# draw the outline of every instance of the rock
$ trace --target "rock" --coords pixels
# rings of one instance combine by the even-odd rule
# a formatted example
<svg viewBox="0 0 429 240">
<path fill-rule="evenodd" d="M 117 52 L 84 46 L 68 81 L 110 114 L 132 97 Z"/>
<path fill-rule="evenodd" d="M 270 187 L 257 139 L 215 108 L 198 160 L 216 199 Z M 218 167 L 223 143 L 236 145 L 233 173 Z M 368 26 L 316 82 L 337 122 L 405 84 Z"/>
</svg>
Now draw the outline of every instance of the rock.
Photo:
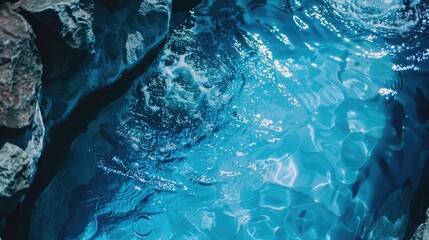
<svg viewBox="0 0 429 240">
<path fill-rule="evenodd" d="M 131 10 L 132 15 L 128 16 L 127 24 L 125 25 L 124 32 L 126 33 L 125 44 L 121 44 L 122 46 L 126 45 L 124 51 L 126 59 L 125 64 L 132 65 L 140 60 L 154 44 L 160 42 L 166 35 L 168 31 L 171 8 L 171 3 L 166 0 L 161 1 L 155 0 L 146 0 L 135 6 L 134 10 Z"/>
<path fill-rule="evenodd" d="M 44 117 L 47 129 L 66 119 L 70 113 L 81 100 L 90 93 L 105 86 L 110 85 L 119 79 L 123 73 L 142 61 L 149 51 L 155 48 L 165 38 L 168 31 L 171 12 L 171 0 L 154 0 L 120 1 L 113 5 L 111 1 L 106 0 L 102 1 L 94 1 L 93 28 L 95 39 L 94 51 L 90 54 L 79 59 L 79 63 L 75 63 L 75 68 L 67 74 L 55 75 L 43 88 L 43 103 Z M 112 10 L 115 6 L 120 8 Z M 49 68 L 51 66 L 43 66 Z"/>
<path fill-rule="evenodd" d="M 37 104 L 35 111 L 33 125 L 28 130 L 31 136 L 29 141 L 26 144 L 25 148 L 21 148 L 21 147 L 7 141 L 0 149 L 0 220 L 8 214 L 17 206 L 22 199 L 32 180 L 36 171 L 36 164 L 42 150 L 44 134 L 44 127 L 41 114 Z"/>
<path fill-rule="evenodd" d="M 36 19 L 47 26 L 50 30 L 59 35 L 71 48 L 80 50 L 87 49 L 93 50 L 95 41 L 94 34 L 92 30 L 93 16 L 93 9 L 94 5 L 92 1 L 86 0 L 43 0 L 39 1 L 27 0 L 23 0 L 14 5 L 23 10 Z"/>
<path fill-rule="evenodd" d="M 419 226 L 411 239 L 414 240 L 422 240 L 429 239 L 429 208 L 426 213 L 426 221 Z"/>
<path fill-rule="evenodd" d="M 116 80 L 122 71 L 133 66 L 144 58 L 148 51 L 160 43 L 165 37 L 168 31 L 171 11 L 171 0 L 150 0 L 144 1 L 141 0 L 137 1 L 130 1 L 126 7 L 123 7 L 114 12 L 110 12 L 107 6 L 100 4 L 96 4 L 95 11 L 95 24 L 97 43 L 96 47 L 101 54 L 92 60 L 92 64 L 87 68 L 94 74 L 96 70 L 98 76 L 102 76 L 102 79 L 93 79 L 101 82 L 105 82 L 109 83 Z"/>
<path fill-rule="evenodd" d="M 34 36 L 32 29 L 23 17 L 12 11 L 9 5 L 3 4 L 0 8 L 0 126 L 4 126 L 10 128 L 22 128 L 31 124 L 37 100 L 37 91 L 41 83 L 42 67 L 39 55 L 36 47 L 33 42 Z"/>
<path fill-rule="evenodd" d="M 171 0 L 152 0 L 118 1 L 102 0 L 98 1 L 86 0 L 44 0 L 38 1 L 22 0 L 9 4 L 2 4 L 0 10 L 0 168 L 0 221 L 16 207 L 23 198 L 35 174 L 37 162 L 41 153 L 45 136 L 45 130 L 66 119 L 77 104 L 92 92 L 118 81 L 123 73 L 133 68 L 144 59 L 147 54 L 161 43 L 168 33 L 172 6 Z M 43 58 L 44 78 L 42 106 L 47 125 L 44 125 L 38 103 L 38 92 L 42 76 L 42 64 L 39 54 Z"/>
<path fill-rule="evenodd" d="M 44 128 L 38 104 L 38 92 L 42 76 L 42 66 L 39 53 L 34 43 L 35 36 L 31 27 L 23 17 L 11 10 L 10 4 L 1 4 L 0 9 L 0 128 L 1 132 L 0 137 L 0 221 L 18 205 L 35 174 L 35 165 L 41 153 L 44 135 Z"/>
</svg>

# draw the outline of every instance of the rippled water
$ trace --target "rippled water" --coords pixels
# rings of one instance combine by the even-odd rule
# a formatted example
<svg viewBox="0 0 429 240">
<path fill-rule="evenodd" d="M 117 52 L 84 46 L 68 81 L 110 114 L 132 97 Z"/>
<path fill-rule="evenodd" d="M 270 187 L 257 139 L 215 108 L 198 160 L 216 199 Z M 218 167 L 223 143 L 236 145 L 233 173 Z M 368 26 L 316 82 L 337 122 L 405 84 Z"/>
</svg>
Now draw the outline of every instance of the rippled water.
<svg viewBox="0 0 429 240">
<path fill-rule="evenodd" d="M 144 75 L 140 76 L 127 94 L 107 107 L 103 112 L 74 143 L 62 168 L 37 202 L 33 213 L 30 239 L 323 239 L 401 237 L 405 228 L 410 198 L 402 197 L 412 194 L 422 174 L 421 170 L 428 159 L 427 147 L 423 141 L 428 138 L 428 64 L 429 50 L 428 33 L 429 7 L 422 1 L 379 0 L 257 1 L 207 0 L 189 13 L 174 14 L 170 35 L 158 58 Z"/>
</svg>

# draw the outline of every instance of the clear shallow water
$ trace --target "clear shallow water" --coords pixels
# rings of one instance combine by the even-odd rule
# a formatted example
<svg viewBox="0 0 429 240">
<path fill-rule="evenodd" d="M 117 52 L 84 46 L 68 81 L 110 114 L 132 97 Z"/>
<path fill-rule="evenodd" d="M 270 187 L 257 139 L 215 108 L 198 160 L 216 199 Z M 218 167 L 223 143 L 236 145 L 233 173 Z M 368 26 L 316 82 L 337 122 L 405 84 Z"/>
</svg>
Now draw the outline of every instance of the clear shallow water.
<svg viewBox="0 0 429 240">
<path fill-rule="evenodd" d="M 408 7 L 402 7 L 401 1 L 236 1 L 208 0 L 188 14 L 175 15 L 167 42 L 158 58 L 146 73 L 137 79 L 127 94 L 107 107 L 103 112 L 74 143 L 61 169 L 37 202 L 33 214 L 30 233 L 30 239 L 283 239 L 337 239 L 397 237 L 406 223 L 407 209 L 388 215 L 383 209 L 397 209 L 407 201 L 391 205 L 387 200 L 409 185 L 415 187 L 421 175 L 421 168 L 427 160 L 427 148 L 422 141 L 427 135 L 427 126 L 421 105 L 427 100 L 428 53 L 427 30 L 428 8 L 424 2 L 411 1 Z"/>
</svg>

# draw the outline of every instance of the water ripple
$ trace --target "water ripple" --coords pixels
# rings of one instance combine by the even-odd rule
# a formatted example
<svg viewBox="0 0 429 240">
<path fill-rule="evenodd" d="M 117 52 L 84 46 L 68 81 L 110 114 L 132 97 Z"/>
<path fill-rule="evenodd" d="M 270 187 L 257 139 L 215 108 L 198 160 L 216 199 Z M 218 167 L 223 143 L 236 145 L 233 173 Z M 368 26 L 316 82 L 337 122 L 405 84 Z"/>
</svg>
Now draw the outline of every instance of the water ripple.
<svg viewBox="0 0 429 240">
<path fill-rule="evenodd" d="M 32 228 L 34 239 L 41 235 L 71 237 L 92 238 L 208 239 L 348 239 L 368 237 L 378 216 L 378 209 L 393 189 L 407 180 L 418 178 L 412 174 L 414 168 L 395 155 L 410 148 L 408 140 L 421 137 L 410 129 L 425 125 L 425 114 L 408 114 L 425 106 L 427 92 L 410 82 L 409 73 L 421 69 L 413 75 L 419 80 L 427 75 L 427 41 L 428 7 L 425 1 L 410 1 L 406 7 L 400 0 L 370 1 L 319 0 L 315 1 L 288 0 L 238 1 L 210 0 L 190 12 L 178 15 L 162 51 L 146 73 L 139 77 L 133 87 L 123 98 L 111 104 L 76 142 L 71 151 L 69 164 L 39 200 L 33 218 Z M 60 218 L 53 232 L 38 233 L 44 223 L 43 214 Z M 68 204 L 66 209 L 45 210 L 54 198 L 50 191 L 60 195 Z M 83 200 L 67 200 L 73 193 Z M 60 191 L 63 184 L 74 186 Z M 75 183 L 80 171 L 84 177 Z M 79 169 L 90 163 L 92 168 Z M 421 103 L 413 103 L 416 95 Z M 379 157 L 381 147 L 385 154 Z M 77 219 L 85 219 L 76 225 Z"/>
</svg>

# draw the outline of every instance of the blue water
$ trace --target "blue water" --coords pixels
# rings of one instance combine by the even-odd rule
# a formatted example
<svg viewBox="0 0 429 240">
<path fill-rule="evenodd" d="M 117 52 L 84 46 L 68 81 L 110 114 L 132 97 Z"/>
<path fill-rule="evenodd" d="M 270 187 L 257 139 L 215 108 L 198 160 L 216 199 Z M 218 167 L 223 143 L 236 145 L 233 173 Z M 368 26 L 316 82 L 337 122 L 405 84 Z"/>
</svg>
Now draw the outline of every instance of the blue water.
<svg viewBox="0 0 429 240">
<path fill-rule="evenodd" d="M 371 1 L 351 0 L 281 1 L 207 0 L 190 12 L 175 14 L 172 18 L 172 27 L 165 45 L 146 73 L 138 78 L 127 94 L 107 107 L 73 143 L 61 169 L 36 203 L 31 222 L 30 239 L 348 239 L 401 237 L 405 228 L 410 198 L 406 197 L 417 185 L 428 157 L 428 151 L 423 139 L 427 139 L 429 129 L 422 106 L 428 98 L 429 49 L 428 34 L 429 7 L 422 1 L 411 1 L 406 8 L 400 0 Z"/>
</svg>

